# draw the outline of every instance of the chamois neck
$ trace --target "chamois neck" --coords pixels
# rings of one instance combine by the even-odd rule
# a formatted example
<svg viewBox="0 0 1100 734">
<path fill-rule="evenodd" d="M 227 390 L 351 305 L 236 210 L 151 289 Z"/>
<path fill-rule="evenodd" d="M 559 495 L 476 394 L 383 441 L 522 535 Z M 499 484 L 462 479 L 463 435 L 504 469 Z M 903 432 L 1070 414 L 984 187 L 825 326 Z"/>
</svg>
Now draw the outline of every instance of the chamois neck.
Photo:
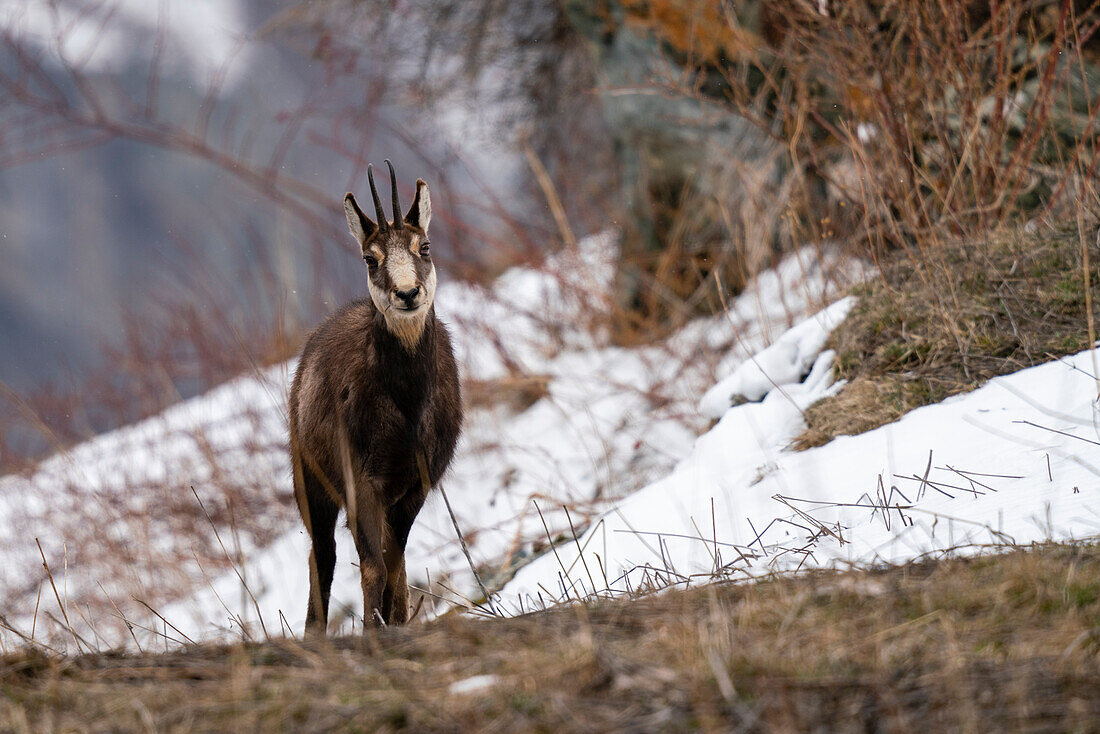
<svg viewBox="0 0 1100 734">
<path fill-rule="evenodd" d="M 434 303 L 415 318 L 403 318 L 399 319 L 389 318 L 375 307 L 371 324 L 375 342 L 381 348 L 379 356 L 384 360 L 388 358 L 406 362 L 411 359 L 417 361 L 434 348 L 434 332 L 433 325 L 435 321 Z"/>
</svg>

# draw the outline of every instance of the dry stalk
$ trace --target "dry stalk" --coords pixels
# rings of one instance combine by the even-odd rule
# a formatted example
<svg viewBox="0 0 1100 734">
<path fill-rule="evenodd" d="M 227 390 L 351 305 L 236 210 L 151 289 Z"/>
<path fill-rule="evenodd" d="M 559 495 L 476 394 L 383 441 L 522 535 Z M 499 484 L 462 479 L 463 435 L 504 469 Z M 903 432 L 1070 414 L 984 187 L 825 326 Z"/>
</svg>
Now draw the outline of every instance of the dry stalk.
<svg viewBox="0 0 1100 734">
<path fill-rule="evenodd" d="M 470 554 L 466 541 L 460 529 L 458 522 L 442 484 L 439 487 L 463 553 L 475 580 L 485 599 L 493 616 L 498 615 L 493 599 L 481 579 Z M 425 495 L 431 490 L 425 459 L 422 451 L 417 450 L 417 457 L 418 468 Z"/>
<path fill-rule="evenodd" d="M 576 237 L 569 223 L 565 209 L 549 174 L 529 141 L 525 138 L 521 143 L 522 148 L 538 184 L 543 193 L 550 208 L 562 239 L 568 249 L 575 250 L 577 245 Z"/>
<path fill-rule="evenodd" d="M 576 587 L 569 574 L 557 551 L 557 549 L 542 512 L 536 501 L 532 500 L 538 514 L 543 525 L 547 540 L 554 555 L 565 578 L 568 582 L 568 590 Z M 567 599 L 570 597 L 567 590 L 565 595 Z"/>
<path fill-rule="evenodd" d="M 113 608 L 118 616 L 126 626 L 139 652 L 143 652 L 140 644 L 134 632 L 134 625 L 124 615 L 103 587 L 101 583 L 97 581 L 98 586 Z"/>
<path fill-rule="evenodd" d="M 271 639 L 267 631 L 258 602 L 245 580 L 237 564 L 226 548 L 221 538 L 216 525 L 210 516 L 196 490 L 192 485 L 191 490 L 199 505 L 204 515 L 214 531 L 217 540 L 223 552 L 241 583 L 244 589 L 254 605 L 259 623 L 266 639 Z"/>
<path fill-rule="evenodd" d="M 78 651 L 82 649 L 80 639 L 70 622 L 64 605 L 61 600 L 60 596 L 56 587 L 53 576 L 45 557 L 42 547 L 38 538 L 36 536 L 35 540 L 41 555 L 43 565 L 61 612 L 64 619 L 64 626 L 71 634 L 77 646 Z"/>
</svg>

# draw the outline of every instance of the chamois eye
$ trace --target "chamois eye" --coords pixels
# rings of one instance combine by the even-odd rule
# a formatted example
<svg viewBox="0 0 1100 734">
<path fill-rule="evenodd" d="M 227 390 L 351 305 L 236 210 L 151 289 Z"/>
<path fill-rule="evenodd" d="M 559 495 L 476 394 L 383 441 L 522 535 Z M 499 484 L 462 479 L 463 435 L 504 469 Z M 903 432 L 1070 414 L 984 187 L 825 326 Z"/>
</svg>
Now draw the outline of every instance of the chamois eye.
<svg viewBox="0 0 1100 734">
<path fill-rule="evenodd" d="M 419 254 L 423 257 L 428 257 L 430 253 L 430 241 L 424 241 L 420 246 L 419 250 Z"/>
<path fill-rule="evenodd" d="M 363 258 L 367 265 L 371 269 L 377 267 L 378 263 L 377 258 L 370 254 L 366 254 Z"/>
</svg>

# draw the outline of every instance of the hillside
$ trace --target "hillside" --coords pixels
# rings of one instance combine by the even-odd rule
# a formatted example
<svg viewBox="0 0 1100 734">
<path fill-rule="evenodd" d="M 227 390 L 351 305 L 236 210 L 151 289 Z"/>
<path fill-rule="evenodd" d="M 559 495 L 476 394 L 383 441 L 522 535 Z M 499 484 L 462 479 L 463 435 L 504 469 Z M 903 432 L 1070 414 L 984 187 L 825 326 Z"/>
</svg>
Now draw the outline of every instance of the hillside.
<svg viewBox="0 0 1100 734">
<path fill-rule="evenodd" d="M 605 598 L 818 567 L 871 566 L 939 554 L 975 553 L 991 547 L 1083 540 L 1100 534 L 1100 498 L 1093 480 L 1100 457 L 1092 421 L 1097 384 L 1090 350 L 1058 358 L 1047 340 L 1048 363 L 994 378 L 972 392 L 910 412 L 891 424 L 800 452 L 791 449 L 815 414 L 861 389 L 861 378 L 834 383 L 831 341 L 845 344 L 881 300 L 862 267 L 826 250 L 803 249 L 760 277 L 721 317 L 694 321 L 665 343 L 628 349 L 608 344 L 590 320 L 596 312 L 574 294 L 598 290 L 611 277 L 614 240 L 605 234 L 534 268 L 508 270 L 490 289 L 449 283 L 440 288 L 439 312 L 451 324 L 463 368 L 468 414 L 463 442 L 444 484 L 465 543 L 493 600 L 485 600 L 438 493 L 419 516 L 407 550 L 410 583 L 425 596 L 416 607 L 425 620 L 457 607 L 482 615 L 516 615 L 576 599 Z M 247 376 L 136 426 L 103 436 L 45 462 L 31 474 L 0 479 L 0 499 L 12 521 L 0 535 L 7 640 L 26 633 L 51 648 L 89 650 L 172 642 L 253 640 L 301 634 L 306 589 L 307 541 L 292 506 L 285 443 L 285 394 L 292 363 Z M 358 578 L 348 533 L 340 530 L 333 630 L 352 631 L 363 623 Z M 910 308 L 899 331 L 914 341 L 941 322 Z M 1037 308 L 1066 289 L 1038 290 L 1018 278 Z M 814 314 L 863 273 L 864 286 Z M 922 279 L 903 280 L 890 275 L 903 289 L 920 286 Z M 847 351 L 836 367 L 843 375 L 854 358 Z M 1062 271 L 1044 278 L 1060 283 L 1073 275 Z"/>
<path fill-rule="evenodd" d="M 0 496 L 12 521 L 2 539 L 5 608 L 0 613 L 2 727 L 342 729 L 551 728 L 557 730 L 687 728 L 805 729 L 827 720 L 841 730 L 887 720 L 902 729 L 933 722 L 936 727 L 1085 728 L 1099 713 L 1096 630 L 1100 624 L 1100 490 L 1094 353 L 1043 329 L 1018 334 L 1035 367 L 990 369 L 951 393 L 863 433 L 839 412 L 861 384 L 849 344 L 884 301 L 875 272 L 828 249 L 804 248 L 762 275 L 720 317 L 693 321 L 665 343 L 628 349 L 607 343 L 573 297 L 609 277 L 614 238 L 601 235 L 537 268 L 511 269 L 488 290 L 454 284 L 440 288 L 438 301 L 459 346 L 469 412 L 466 436 L 445 485 L 467 545 L 493 599 L 483 599 L 441 501 L 426 507 L 409 542 L 410 580 L 423 594 L 410 627 L 363 632 L 357 579 L 346 537 L 339 547 L 332 643 L 301 642 L 306 541 L 289 506 L 282 407 L 291 363 L 240 379 L 141 424 L 102 437 L 42 463 L 32 474 L 0 479 Z M 1081 263 L 1069 257 L 1017 278 L 1017 302 L 1073 331 L 1088 290 L 1042 285 L 1072 282 Z M 920 342 L 943 323 L 912 307 L 865 349 L 891 354 L 890 338 Z M 799 438 L 831 404 L 833 424 L 857 433 L 798 451 Z M 923 283 L 899 263 L 884 268 L 896 300 Z M 879 379 L 905 379 L 911 361 L 878 365 Z M 992 364 L 1006 353 L 984 354 L 973 339 L 970 364 Z M 945 371 L 953 364 L 947 349 L 927 353 Z"/>
<path fill-rule="evenodd" d="M 0 0 L 0 468 L 0 731 L 1100 731 L 1100 186 L 1100 2 L 927 3 L 920 0 L 803 1 L 567 0 L 279 0 Z M 397 318 L 436 314 L 450 333 L 462 385 L 462 431 L 455 452 L 411 528 L 401 570 L 393 565 L 393 533 L 382 527 L 383 558 L 409 582 L 409 624 L 389 627 L 362 600 L 378 576 L 361 567 L 341 517 L 326 634 L 304 635 L 311 545 L 292 490 L 287 395 L 311 328 L 346 302 L 407 281 L 412 244 L 389 231 L 373 174 L 387 163 L 395 231 L 414 189 L 416 294 L 430 300 Z M 402 399 L 423 386 L 416 364 L 388 361 L 371 383 L 395 400 L 415 440 L 438 402 Z M 392 452 L 369 440 L 340 476 L 384 472 Z M 371 191 L 380 236 L 339 203 Z M 343 411 L 376 393 L 351 384 L 338 391 Z M 408 361 L 434 350 L 408 343 Z"/>
<path fill-rule="evenodd" d="M 488 289 L 443 282 L 436 300 L 454 335 L 468 402 L 464 438 L 444 484 L 471 553 L 485 581 L 495 589 L 554 540 L 582 531 L 621 499 L 666 474 L 691 451 L 692 441 L 708 424 L 695 405 L 710 384 L 858 279 L 862 267 L 829 249 L 806 248 L 789 257 L 731 302 L 728 314 L 695 321 L 667 342 L 630 349 L 614 346 L 589 325 L 605 305 L 576 299 L 578 293 L 600 292 L 610 278 L 615 239 L 608 235 L 584 239 L 578 252 L 566 252 L 540 267 L 510 269 Z M 16 629 L 31 630 L 40 601 L 51 597 L 44 559 L 74 614 L 69 619 L 84 638 L 108 647 L 133 641 L 122 615 L 147 637 L 166 632 L 158 613 L 176 627 L 173 639 L 240 639 L 300 630 L 304 613 L 307 543 L 292 503 L 285 433 L 285 395 L 293 363 L 249 374 L 140 424 L 106 434 L 41 463 L 30 475 L 0 478 L 0 502 L 12 522 L 0 530 L 2 613 Z M 417 519 L 407 553 L 410 582 L 440 598 L 426 602 L 424 615 L 469 603 L 477 587 L 438 493 Z M 348 532 L 341 527 L 334 594 L 335 629 L 361 621 L 359 582 Z M 73 645 L 65 624 L 37 617 L 37 638 L 53 646 Z M 819 334 L 784 370 L 797 383 L 804 365 L 815 361 L 827 331 Z M 788 422 L 783 430 L 793 435 L 802 424 Z M 824 374 L 815 389 L 824 391 L 830 382 Z M 62 618 L 55 600 L 47 614 Z"/>
</svg>

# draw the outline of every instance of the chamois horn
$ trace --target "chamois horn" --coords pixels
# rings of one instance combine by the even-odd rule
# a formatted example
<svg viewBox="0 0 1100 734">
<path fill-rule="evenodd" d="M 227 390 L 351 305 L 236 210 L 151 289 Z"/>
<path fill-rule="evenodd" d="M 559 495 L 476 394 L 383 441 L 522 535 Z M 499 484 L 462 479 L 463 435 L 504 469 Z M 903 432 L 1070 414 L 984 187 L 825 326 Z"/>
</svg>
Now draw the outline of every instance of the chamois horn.
<svg viewBox="0 0 1100 734">
<path fill-rule="evenodd" d="M 385 161 L 389 169 L 391 181 L 393 219 L 393 229 L 403 229 L 403 221 L 395 172 L 391 162 L 387 158 Z"/>
<path fill-rule="evenodd" d="M 372 166 L 368 165 L 367 173 L 372 197 L 375 209 L 378 227 L 379 230 L 384 231 L 390 228 L 388 221 L 383 211 L 382 205 L 378 194 L 373 176 Z"/>
</svg>

